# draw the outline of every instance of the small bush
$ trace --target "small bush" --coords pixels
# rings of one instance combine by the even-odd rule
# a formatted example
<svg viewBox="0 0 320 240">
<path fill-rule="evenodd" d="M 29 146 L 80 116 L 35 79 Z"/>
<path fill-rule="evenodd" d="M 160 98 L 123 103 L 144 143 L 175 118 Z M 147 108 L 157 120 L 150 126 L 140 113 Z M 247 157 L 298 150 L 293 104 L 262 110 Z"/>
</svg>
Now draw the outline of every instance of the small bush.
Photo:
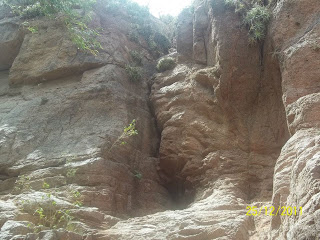
<svg viewBox="0 0 320 240">
<path fill-rule="evenodd" d="M 157 65 L 157 70 L 160 72 L 162 72 L 173 69 L 174 68 L 176 64 L 174 59 L 170 57 L 166 58 L 164 58 L 159 61 Z"/>
<path fill-rule="evenodd" d="M 139 180 L 141 180 L 143 177 L 142 173 L 136 170 L 133 172 L 134 177 L 138 179 Z"/>
<path fill-rule="evenodd" d="M 171 44 L 167 37 L 160 33 L 155 33 L 153 39 L 156 44 L 161 48 L 162 52 L 167 53 L 168 53 L 169 50 L 171 46 Z"/>
<path fill-rule="evenodd" d="M 153 57 L 158 58 L 162 55 L 161 54 L 160 49 L 156 42 L 151 38 L 149 38 L 147 42 L 148 44 L 148 46 Z"/>
<path fill-rule="evenodd" d="M 270 19 L 270 13 L 267 7 L 258 5 L 259 4 L 255 4 L 254 7 L 249 10 L 246 15 L 244 19 L 245 25 L 246 23 L 249 28 L 249 41 L 253 43 L 263 40 L 265 39 L 267 29 L 267 25 Z"/>
<path fill-rule="evenodd" d="M 142 64 L 142 59 L 143 59 L 142 55 L 138 52 L 134 50 L 129 52 L 131 53 L 130 54 L 133 61 L 136 65 L 141 66 Z"/>
<path fill-rule="evenodd" d="M 137 32 L 135 31 L 130 31 L 128 35 L 129 40 L 136 43 L 139 43 L 139 36 Z"/>
<path fill-rule="evenodd" d="M 137 67 L 129 65 L 126 65 L 126 69 L 125 67 L 127 73 L 130 80 L 130 81 L 135 82 L 140 81 L 142 78 L 142 71 L 141 67 Z"/>
<path fill-rule="evenodd" d="M 244 0 L 224 0 L 225 6 L 229 8 L 233 8 L 236 13 L 240 14 L 243 19 L 244 24 L 249 28 L 249 43 L 255 43 L 263 41 L 265 38 L 267 30 L 267 26 L 271 16 L 270 12 L 267 6 L 263 6 L 263 1 L 259 0 L 246 1 Z"/>
<path fill-rule="evenodd" d="M 153 30 L 151 25 L 149 24 L 140 24 L 142 25 L 138 25 L 137 28 L 138 33 L 142 36 L 143 36 L 143 38 L 147 40 L 151 36 L 153 35 Z"/>
<path fill-rule="evenodd" d="M 225 0 L 224 2 L 226 7 L 230 8 L 234 8 L 234 9 L 236 13 L 240 13 L 241 15 L 245 15 L 247 10 L 246 8 L 247 4 L 246 6 L 242 1 L 236 0 Z"/>
<path fill-rule="evenodd" d="M 28 19 L 29 18 L 33 18 L 38 16 L 42 16 L 45 14 L 42 11 L 40 4 L 41 3 L 37 3 L 27 6 L 22 10 L 21 9 L 21 13 L 20 13 L 22 18 Z"/>
</svg>

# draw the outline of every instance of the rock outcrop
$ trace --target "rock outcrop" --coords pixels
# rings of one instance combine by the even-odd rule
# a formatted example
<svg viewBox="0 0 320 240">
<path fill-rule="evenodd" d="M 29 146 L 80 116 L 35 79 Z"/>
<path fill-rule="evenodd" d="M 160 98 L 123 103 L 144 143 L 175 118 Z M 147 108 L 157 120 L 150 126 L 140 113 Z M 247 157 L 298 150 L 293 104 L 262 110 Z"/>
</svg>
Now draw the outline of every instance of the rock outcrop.
<svg viewBox="0 0 320 240">
<path fill-rule="evenodd" d="M 275 167 L 273 196 L 272 203 L 275 207 L 282 206 L 302 207 L 302 215 L 298 217 L 276 216 L 272 217 L 271 238 L 276 239 L 317 239 L 320 235 L 320 154 L 319 138 L 320 116 L 320 67 L 320 4 L 316 1 L 280 1 L 274 11 L 274 20 L 270 27 L 270 36 L 273 40 L 274 47 L 279 54 L 282 77 L 283 100 L 286 111 L 287 120 L 291 138 L 285 145 Z"/>
<path fill-rule="evenodd" d="M 104 28 L 100 38 L 103 48 L 98 57 L 79 52 L 67 37 L 59 22 L 43 22 L 37 34 L 26 33 L 16 25 L 7 24 L 18 20 L 4 17 L 1 23 L 5 33 L 0 47 L 7 50 L 0 60 L 0 96 L 0 133 L 1 137 L 0 160 L 0 239 L 84 239 L 89 240 L 120 239 L 202 239 L 249 240 L 260 239 L 317 239 L 320 235 L 320 67 L 320 6 L 317 0 L 286 0 L 272 1 L 270 8 L 273 12 L 266 38 L 261 44 L 248 45 L 248 30 L 243 26 L 241 16 L 225 6 L 223 0 L 196 0 L 192 9 L 185 9 L 178 18 L 177 40 L 176 67 L 172 70 L 152 76 L 147 74 L 141 82 L 130 82 L 124 68 L 130 61 L 130 49 L 142 52 L 144 66 L 148 74 L 153 72 L 153 58 L 145 42 L 137 43 L 129 40 L 131 28 L 127 18 L 120 14 L 108 14 L 100 5 L 91 24 Z M 57 206 L 70 209 L 73 220 L 74 231 L 46 229 L 35 234 L 30 226 L 35 222 L 34 209 L 47 198 L 43 190 L 43 182 L 55 189 L 54 200 Z M 284 206 L 296 207 L 299 213 L 291 215 L 271 214 L 248 215 L 248 206 L 280 208 Z M 117 141 L 123 130 L 133 119 L 137 120 L 138 135 L 126 139 L 127 144 L 122 145 Z M 82 193 L 83 207 L 74 205 L 72 195 L 74 191 Z M 24 178 L 21 189 L 17 192 L 15 187 Z M 24 191 L 26 187 L 33 190 Z"/>
<path fill-rule="evenodd" d="M 102 24 L 104 31 L 100 37 L 104 49 L 98 57 L 81 52 L 71 43 L 65 30 L 58 20 L 53 22 L 40 22 L 39 33 L 26 33 L 18 45 L 18 28 L 3 28 L 1 34 L 6 41 L 0 43 L 0 48 L 9 50 L 7 55 L 1 55 L 8 66 L 12 64 L 10 71 L 1 71 L 0 132 L 1 145 L 0 156 L 0 226 L 1 230 L 0 239 L 26 239 L 22 236 L 28 234 L 28 239 L 82 239 L 80 233 L 84 236 L 92 236 L 97 229 L 110 227 L 122 218 L 149 214 L 170 208 L 171 201 L 166 189 L 162 186 L 156 169 L 159 138 L 148 100 L 149 90 L 145 79 L 139 82 L 130 82 L 124 66 L 131 61 L 130 51 L 135 50 L 140 52 L 143 57 L 142 62 L 147 64 L 152 57 L 145 46 L 128 40 L 130 25 L 122 16 L 109 16 L 102 11 L 97 13 L 93 24 Z M 50 203 L 43 191 L 43 183 L 48 184 L 54 202 L 62 209 L 69 208 L 74 219 L 77 234 L 68 234 L 61 230 L 42 232 L 38 235 L 33 233 L 31 225 L 36 222 L 35 212 L 39 207 Z M 119 141 L 124 129 L 135 118 L 138 135 Z M 81 193 L 82 208 L 73 204 L 74 200 L 73 193 Z M 9 26 L 14 19 L 5 19 Z M 126 141 L 127 145 L 120 145 L 122 141 Z"/>
</svg>

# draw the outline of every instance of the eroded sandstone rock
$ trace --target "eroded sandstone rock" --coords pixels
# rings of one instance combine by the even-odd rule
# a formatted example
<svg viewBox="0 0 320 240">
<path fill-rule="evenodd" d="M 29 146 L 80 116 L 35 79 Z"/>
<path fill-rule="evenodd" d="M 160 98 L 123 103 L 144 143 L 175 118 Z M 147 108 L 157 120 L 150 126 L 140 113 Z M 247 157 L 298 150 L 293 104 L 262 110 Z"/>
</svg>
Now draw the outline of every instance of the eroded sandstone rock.
<svg viewBox="0 0 320 240">
<path fill-rule="evenodd" d="M 11 83 L 23 83 L 27 85 L 9 87 L 7 72 L 1 73 L 0 130 L 0 193 L 0 225 L 4 230 L 0 236 L 5 239 L 77 239 L 95 240 L 110 239 L 191 239 L 251 240 L 256 239 L 316 239 L 319 235 L 319 185 L 320 178 L 319 145 L 319 53 L 317 46 L 319 42 L 319 5 L 316 0 L 298 1 L 281 0 L 275 3 L 270 30 L 263 44 L 248 46 L 247 29 L 243 28 L 241 18 L 231 9 L 225 8 L 223 0 L 213 2 L 199 0 L 194 2 L 194 12 L 187 10 L 179 18 L 177 42 L 177 53 L 170 55 L 179 59 L 175 69 L 156 75 L 150 80 L 151 95 L 146 82 L 132 83 L 128 79 L 123 65 L 130 61 L 130 49 L 139 49 L 150 59 L 145 47 L 127 40 L 130 24 L 119 16 L 107 15 L 102 5 L 92 23 L 105 27 L 102 37 L 104 49 L 99 58 L 79 53 L 65 36 L 63 30 L 54 22 L 40 28 L 38 36 L 28 34 L 10 72 Z M 70 208 L 76 233 L 59 230 L 45 230 L 37 234 L 27 232 L 24 224 L 36 222 L 31 210 L 42 201 L 44 181 L 58 192 L 54 197 L 57 207 Z M 247 216 L 247 206 L 268 207 L 289 206 L 303 209 L 302 216 Z M 122 146 L 114 143 L 132 119 L 136 119 L 139 133 Z M 29 176 L 31 192 L 15 189 L 17 176 Z M 82 193 L 83 207 L 74 206 L 71 194 L 74 190 Z M 35 82 L 44 82 L 38 85 L 28 85 Z M 51 44 L 52 38 L 58 45 Z"/>
<path fill-rule="evenodd" d="M 98 229 L 112 227 L 122 218 L 161 211 L 170 207 L 171 201 L 167 191 L 161 184 L 157 171 L 157 156 L 158 136 L 148 101 L 149 90 L 145 80 L 134 83 L 129 80 L 124 65 L 130 63 L 130 49 L 141 52 L 144 64 L 150 57 L 148 51 L 138 44 L 127 40 L 131 26 L 125 21 L 117 21 L 116 16 L 102 15 L 105 33 L 101 35 L 104 49 L 98 58 L 78 51 L 68 38 L 64 29 L 58 22 L 44 22 L 39 28 L 39 33 L 28 33 L 24 38 L 21 50 L 10 70 L 10 77 L 7 71 L 1 72 L 0 131 L 0 180 L 1 202 L 0 227 L 6 227 L 0 238 L 33 239 L 79 239 L 89 237 Z M 53 210 L 52 201 L 55 209 L 69 209 L 71 215 L 75 217 L 73 223 L 75 234 L 62 229 L 55 231 L 49 230 L 33 233 L 32 226 L 29 234 L 21 228 L 15 228 L 16 232 L 11 231 L 7 226 L 11 221 L 39 224 L 38 215 L 34 212 L 40 207 Z M 125 128 L 135 118 L 138 135 L 118 141 Z M 75 206 L 74 193 L 80 192 L 83 207 Z M 127 144 L 122 146 L 121 142 L 126 140 Z M 99 17 L 94 19 L 99 22 Z"/>
<path fill-rule="evenodd" d="M 272 221 L 270 238 L 275 239 L 315 239 L 320 235 L 319 224 L 319 208 L 320 174 L 319 163 L 319 137 L 320 101 L 319 95 L 320 83 L 320 71 L 319 66 L 320 56 L 317 48 L 320 38 L 319 18 L 320 6 L 316 1 L 280 1 L 275 10 L 275 19 L 271 26 L 271 36 L 280 56 L 282 71 L 283 101 L 286 109 L 288 125 L 292 136 L 283 148 L 275 169 L 273 201 L 274 206 L 289 206 L 303 209 L 303 214 L 295 217 L 285 216 L 273 216 Z"/>
</svg>

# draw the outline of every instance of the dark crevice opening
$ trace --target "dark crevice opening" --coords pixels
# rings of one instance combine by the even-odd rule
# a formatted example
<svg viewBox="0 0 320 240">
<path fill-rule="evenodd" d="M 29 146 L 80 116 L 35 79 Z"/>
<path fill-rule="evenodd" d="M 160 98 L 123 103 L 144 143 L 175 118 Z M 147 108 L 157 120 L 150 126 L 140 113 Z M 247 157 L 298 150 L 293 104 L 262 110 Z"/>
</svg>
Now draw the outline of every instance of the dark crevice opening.
<svg viewBox="0 0 320 240">
<path fill-rule="evenodd" d="M 164 186 L 168 191 L 170 195 L 172 202 L 172 210 L 181 210 L 187 208 L 193 201 L 194 203 L 194 198 L 195 192 L 187 187 L 184 179 L 174 176 L 171 181 L 165 184 Z"/>
</svg>

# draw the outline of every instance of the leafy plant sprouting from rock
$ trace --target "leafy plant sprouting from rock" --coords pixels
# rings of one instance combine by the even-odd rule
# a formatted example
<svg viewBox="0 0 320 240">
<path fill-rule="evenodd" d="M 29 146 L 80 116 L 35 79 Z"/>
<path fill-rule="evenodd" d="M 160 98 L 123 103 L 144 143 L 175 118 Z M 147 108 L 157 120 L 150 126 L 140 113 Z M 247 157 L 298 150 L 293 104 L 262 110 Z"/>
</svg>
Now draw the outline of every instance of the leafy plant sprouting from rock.
<svg viewBox="0 0 320 240">
<path fill-rule="evenodd" d="M 244 23 L 249 29 L 249 42 L 254 44 L 255 43 L 263 41 L 265 38 L 267 30 L 267 26 L 269 22 L 271 16 L 268 7 L 263 5 L 263 1 L 259 0 L 250 1 L 242 0 L 224 0 L 226 7 L 234 8 L 236 13 L 238 13 L 242 16 Z M 212 0 L 213 4 L 215 0 Z"/>
<path fill-rule="evenodd" d="M 134 177 L 139 180 L 141 180 L 143 177 L 142 173 L 136 170 L 133 172 Z"/>
<path fill-rule="evenodd" d="M 127 139 L 132 136 L 138 135 L 138 132 L 136 128 L 136 121 L 134 118 L 131 123 L 126 127 L 124 128 L 123 132 L 119 138 L 117 139 L 116 143 L 121 143 L 119 144 L 123 145 L 127 144 L 126 139 Z"/>
<path fill-rule="evenodd" d="M 26 191 L 32 190 L 31 189 L 30 180 L 31 180 L 29 176 L 24 175 L 20 175 L 15 182 L 14 192 L 19 193 Z"/>
<path fill-rule="evenodd" d="M 127 126 L 124 129 L 122 133 L 116 140 L 109 149 L 108 152 L 110 152 L 115 146 L 122 145 L 126 145 L 127 143 L 128 138 L 132 137 L 133 136 L 138 135 L 138 130 L 136 128 L 136 121 L 134 118 L 131 123 Z"/>
<path fill-rule="evenodd" d="M 157 70 L 160 72 L 163 72 L 167 70 L 170 70 L 174 68 L 176 64 L 174 59 L 170 57 L 167 57 L 162 59 L 158 62 L 157 66 Z"/>
<path fill-rule="evenodd" d="M 98 49 L 103 49 L 99 41 L 97 41 L 98 31 L 89 27 L 88 24 L 91 18 L 88 12 L 91 11 L 96 0 L 26 0 L 19 0 L 13 1 L 9 0 L 5 0 L 4 4 L 9 7 L 14 14 L 19 16 L 23 19 L 28 19 L 43 16 L 50 18 L 58 14 L 62 14 L 64 19 L 65 25 L 69 32 L 72 42 L 81 50 L 96 55 L 98 54 Z M 36 34 L 38 31 L 38 26 L 32 26 L 27 22 L 25 22 L 29 31 Z M 76 10 L 80 8 L 84 10 L 87 13 L 83 14 Z"/>
</svg>

